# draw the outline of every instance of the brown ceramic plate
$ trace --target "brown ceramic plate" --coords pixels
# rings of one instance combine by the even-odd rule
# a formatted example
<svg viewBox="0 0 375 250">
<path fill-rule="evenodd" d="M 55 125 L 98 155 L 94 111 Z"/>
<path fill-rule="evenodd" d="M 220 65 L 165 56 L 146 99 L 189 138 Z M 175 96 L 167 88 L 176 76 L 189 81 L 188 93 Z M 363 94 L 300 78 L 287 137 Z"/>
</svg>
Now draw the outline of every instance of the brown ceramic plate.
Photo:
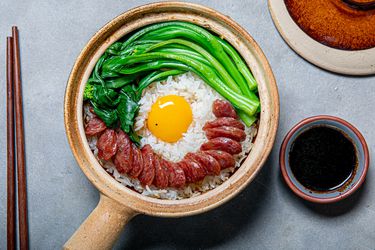
<svg viewBox="0 0 375 250">
<path fill-rule="evenodd" d="M 268 62 L 260 48 L 249 34 L 230 18 L 211 9 L 200 5 L 178 2 L 160 2 L 139 7 L 128 11 L 115 18 L 98 31 L 85 47 L 77 59 L 70 76 L 66 90 L 64 111 L 67 136 L 74 155 L 83 172 L 102 194 L 98 206 L 67 243 L 63 248 L 68 249 L 105 249 L 110 248 L 129 219 L 138 214 L 145 214 L 155 216 L 176 217 L 197 214 L 210 210 L 224 203 L 235 196 L 249 184 L 260 170 L 272 149 L 278 124 L 279 114 L 279 106 L 278 93 L 274 77 Z M 147 25 L 171 20 L 180 20 L 197 24 L 223 37 L 237 49 L 251 69 L 258 83 L 258 87 L 261 103 L 261 112 L 258 133 L 252 150 L 242 165 L 226 182 L 214 189 L 196 197 L 180 200 L 162 200 L 144 196 L 120 184 L 109 175 L 98 162 L 92 153 L 87 142 L 84 132 L 82 112 L 84 87 L 97 61 L 104 51 L 114 42 L 125 35 Z"/>
<path fill-rule="evenodd" d="M 324 69 L 338 73 L 352 75 L 368 75 L 375 74 L 375 48 L 354 51 L 342 50 L 329 47 L 322 44 L 313 39 L 302 30 L 294 21 L 291 17 L 285 5 L 284 0 L 268 0 L 269 9 L 275 25 L 282 37 L 293 50 L 308 61 Z"/>
</svg>

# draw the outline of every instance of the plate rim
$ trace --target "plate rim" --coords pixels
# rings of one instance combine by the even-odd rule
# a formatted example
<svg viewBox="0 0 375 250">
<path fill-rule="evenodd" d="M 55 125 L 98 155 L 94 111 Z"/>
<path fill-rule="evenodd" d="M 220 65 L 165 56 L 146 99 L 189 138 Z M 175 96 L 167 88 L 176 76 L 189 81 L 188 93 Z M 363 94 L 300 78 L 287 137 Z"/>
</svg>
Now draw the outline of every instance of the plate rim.
<svg viewBox="0 0 375 250">
<path fill-rule="evenodd" d="M 268 8 L 273 22 L 279 33 L 287 44 L 292 49 L 300 56 L 309 62 L 320 68 L 339 74 L 363 76 L 375 74 L 375 48 L 353 51 L 336 49 L 322 44 L 312 38 L 303 31 L 294 21 L 290 16 L 283 0 L 268 0 Z"/>
</svg>

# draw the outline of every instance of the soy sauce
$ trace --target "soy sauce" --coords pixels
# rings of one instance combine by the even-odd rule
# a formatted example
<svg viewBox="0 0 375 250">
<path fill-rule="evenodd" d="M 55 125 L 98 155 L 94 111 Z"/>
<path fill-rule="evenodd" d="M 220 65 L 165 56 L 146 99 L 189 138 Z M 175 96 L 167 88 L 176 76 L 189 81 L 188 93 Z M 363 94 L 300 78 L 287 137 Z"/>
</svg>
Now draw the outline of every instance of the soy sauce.
<svg viewBox="0 0 375 250">
<path fill-rule="evenodd" d="M 296 138 L 291 147 L 289 154 L 289 164 L 296 179 L 304 186 L 309 189 L 316 191 L 328 191 L 337 189 L 343 186 L 352 176 L 357 166 L 357 158 L 355 146 L 341 131 L 327 126 L 318 126 L 309 129 L 303 132 Z"/>
</svg>

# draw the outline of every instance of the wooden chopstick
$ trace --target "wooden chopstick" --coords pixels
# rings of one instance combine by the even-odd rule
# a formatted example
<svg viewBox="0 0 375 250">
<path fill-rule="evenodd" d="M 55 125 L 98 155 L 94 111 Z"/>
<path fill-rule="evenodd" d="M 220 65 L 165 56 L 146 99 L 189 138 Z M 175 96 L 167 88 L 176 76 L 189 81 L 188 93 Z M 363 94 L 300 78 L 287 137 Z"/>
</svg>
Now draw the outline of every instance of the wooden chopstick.
<svg viewBox="0 0 375 250">
<path fill-rule="evenodd" d="M 14 118 L 13 77 L 13 41 L 12 37 L 7 37 L 7 65 L 6 63 L 7 71 L 7 249 L 11 250 L 15 249 L 16 245 L 15 243 L 16 239 L 16 220 L 15 201 L 16 197 L 15 186 L 15 176 L 14 139 Z"/>
<path fill-rule="evenodd" d="M 18 28 L 14 26 L 12 27 L 13 47 L 13 52 L 14 62 L 13 66 L 14 94 L 16 132 L 16 146 L 17 166 L 18 188 L 18 210 L 19 232 L 19 245 L 21 250 L 28 249 L 28 230 L 27 201 L 26 178 L 25 158 L 24 141 L 23 113 L 22 102 L 21 74 L 20 61 L 19 39 L 18 32 Z"/>
</svg>

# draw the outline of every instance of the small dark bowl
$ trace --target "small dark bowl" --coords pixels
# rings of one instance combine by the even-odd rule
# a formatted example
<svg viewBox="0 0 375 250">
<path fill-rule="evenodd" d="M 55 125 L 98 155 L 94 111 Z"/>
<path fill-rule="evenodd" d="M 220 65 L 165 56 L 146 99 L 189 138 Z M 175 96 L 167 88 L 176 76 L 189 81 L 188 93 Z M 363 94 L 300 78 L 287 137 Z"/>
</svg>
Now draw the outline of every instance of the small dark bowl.
<svg viewBox="0 0 375 250">
<path fill-rule="evenodd" d="M 282 175 L 286 183 L 294 193 L 305 200 L 317 203 L 332 203 L 343 199 L 354 193 L 362 184 L 364 182 L 369 166 L 369 153 L 367 144 L 361 133 L 352 125 L 346 121 L 336 117 L 322 115 L 320 116 L 316 116 L 304 119 L 292 128 L 285 137 L 280 150 L 280 154 L 279 158 Z M 352 177 L 347 183 L 338 189 L 324 192 L 311 190 L 305 187 L 294 177 L 289 164 L 289 153 L 291 146 L 296 138 L 303 132 L 315 126 L 325 126 L 332 127 L 344 133 L 353 143 L 356 149 L 358 161 L 358 165 Z"/>
</svg>

